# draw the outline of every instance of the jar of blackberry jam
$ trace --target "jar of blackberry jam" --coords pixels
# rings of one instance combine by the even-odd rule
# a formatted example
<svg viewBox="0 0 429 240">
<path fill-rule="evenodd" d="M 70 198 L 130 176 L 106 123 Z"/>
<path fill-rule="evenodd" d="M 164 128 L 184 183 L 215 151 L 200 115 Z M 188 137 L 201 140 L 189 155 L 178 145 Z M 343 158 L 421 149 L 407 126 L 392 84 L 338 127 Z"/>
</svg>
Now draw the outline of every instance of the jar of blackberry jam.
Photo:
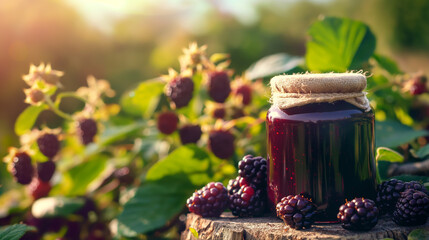
<svg viewBox="0 0 429 240">
<path fill-rule="evenodd" d="M 268 196 L 272 211 L 282 197 L 292 194 L 307 194 L 318 207 L 317 222 L 335 222 L 339 206 L 346 201 L 358 197 L 362 197 L 374 199 L 376 188 L 376 168 L 374 156 L 374 115 L 364 92 L 366 85 L 366 78 L 363 74 L 353 73 L 330 74 L 281 75 L 271 79 L 271 98 L 272 106 L 267 113 L 266 124 L 267 128 L 268 180 Z"/>
</svg>

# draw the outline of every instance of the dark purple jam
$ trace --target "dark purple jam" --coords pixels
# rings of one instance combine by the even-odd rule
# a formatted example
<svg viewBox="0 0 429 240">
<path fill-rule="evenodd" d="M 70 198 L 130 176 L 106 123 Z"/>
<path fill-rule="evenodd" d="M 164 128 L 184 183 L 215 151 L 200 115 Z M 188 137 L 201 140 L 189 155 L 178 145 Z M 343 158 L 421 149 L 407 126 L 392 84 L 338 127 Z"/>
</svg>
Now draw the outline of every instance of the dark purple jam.
<svg viewBox="0 0 429 240">
<path fill-rule="evenodd" d="M 346 199 L 351 200 L 357 197 L 362 197 L 374 199 L 376 188 L 376 167 L 374 157 L 374 115 L 372 111 L 367 112 L 344 101 L 339 101 L 332 103 L 315 103 L 283 110 L 272 105 L 267 114 L 268 164 L 268 195 L 272 210 L 282 197 L 292 194 L 304 193 L 309 195 L 318 206 L 317 221 L 335 221 L 339 206 L 344 203 Z"/>
</svg>

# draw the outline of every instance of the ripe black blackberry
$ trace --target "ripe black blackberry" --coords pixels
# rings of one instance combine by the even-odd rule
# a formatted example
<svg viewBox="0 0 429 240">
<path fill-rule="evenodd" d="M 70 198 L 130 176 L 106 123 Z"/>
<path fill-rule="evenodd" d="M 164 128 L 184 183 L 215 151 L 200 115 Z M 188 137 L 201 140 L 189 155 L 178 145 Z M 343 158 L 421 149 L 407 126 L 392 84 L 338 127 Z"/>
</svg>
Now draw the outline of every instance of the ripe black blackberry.
<svg viewBox="0 0 429 240">
<path fill-rule="evenodd" d="M 230 195 L 232 195 L 238 192 L 243 185 L 249 185 L 245 179 L 239 176 L 238 176 L 234 179 L 230 179 L 227 188 L 229 196 Z"/>
<path fill-rule="evenodd" d="M 234 136 L 230 131 L 224 130 L 215 130 L 210 132 L 209 137 L 208 145 L 213 154 L 219 158 L 223 159 L 227 159 L 231 157 L 234 153 L 235 150 L 234 145 Z"/>
<path fill-rule="evenodd" d="M 239 175 L 245 179 L 249 184 L 253 184 L 259 187 L 263 187 L 266 186 L 267 168 L 267 161 L 263 157 L 257 156 L 259 157 L 254 157 L 251 155 L 247 155 L 243 157 L 243 158 L 238 164 L 239 172 L 238 170 Z"/>
<path fill-rule="evenodd" d="M 213 111 L 212 116 L 217 119 L 224 119 L 226 114 L 226 110 L 224 106 L 220 106 L 216 107 Z"/>
<path fill-rule="evenodd" d="M 406 182 L 404 183 L 405 187 L 405 189 L 412 189 L 420 191 L 428 195 L 429 195 L 429 191 L 424 187 L 424 185 L 416 181 L 409 181 L 411 182 Z"/>
<path fill-rule="evenodd" d="M 310 228 L 314 221 L 314 216 L 316 212 L 316 205 L 310 200 L 306 198 L 302 195 L 288 195 L 287 197 L 283 197 L 280 202 L 277 203 L 276 208 L 277 216 L 283 220 L 285 224 L 295 229 L 306 229 Z"/>
<path fill-rule="evenodd" d="M 179 129 L 179 131 L 180 139 L 183 145 L 184 144 L 193 143 L 197 143 L 200 138 L 201 138 L 202 132 L 201 127 L 198 125 L 186 125 Z"/>
<path fill-rule="evenodd" d="M 228 196 L 227 191 L 223 184 L 219 182 L 211 182 L 201 189 L 193 193 L 193 194 L 187 201 L 187 206 L 189 211 L 199 215 L 203 217 L 219 217 L 221 213 L 225 210 L 228 204 Z"/>
<path fill-rule="evenodd" d="M 238 191 L 229 196 L 229 208 L 233 215 L 241 217 L 251 217 L 260 216 L 264 213 L 266 205 L 265 206 L 266 198 L 265 191 L 261 189 L 256 188 L 255 186 L 249 185 L 242 185 Z M 233 193 L 236 189 L 230 189 Z"/>
<path fill-rule="evenodd" d="M 252 89 L 249 85 L 245 84 L 243 84 L 239 86 L 233 91 L 234 95 L 239 96 L 241 96 L 242 100 L 242 104 L 244 105 L 248 105 L 251 103 L 252 97 Z"/>
<path fill-rule="evenodd" d="M 191 99 L 192 99 L 194 87 L 194 84 L 191 78 L 187 77 L 180 77 L 180 76 L 173 79 L 167 84 L 166 89 L 166 94 L 169 98 L 174 104 L 176 108 L 181 108 L 187 106 Z"/>
<path fill-rule="evenodd" d="M 77 134 L 81 140 L 82 144 L 87 145 L 95 140 L 94 139 L 94 138 L 98 131 L 97 124 L 95 120 L 91 118 L 82 118 L 84 119 L 80 119 L 77 123 Z"/>
<path fill-rule="evenodd" d="M 176 131 L 179 119 L 175 113 L 170 111 L 167 111 L 160 113 L 157 118 L 157 127 L 160 132 L 167 135 L 171 134 L 175 131 Z"/>
<path fill-rule="evenodd" d="M 57 136 L 58 135 L 46 133 L 42 135 L 37 139 L 37 141 L 40 152 L 46 156 L 46 157 L 51 158 L 55 156 L 58 152 L 60 148 L 60 143 Z"/>
<path fill-rule="evenodd" d="M 34 168 L 32 164 L 30 156 L 27 153 L 23 152 L 17 152 L 14 156 L 12 160 L 12 165 L 11 172 L 17 182 L 21 184 L 25 185 L 29 184 L 32 180 L 34 173 Z"/>
<path fill-rule="evenodd" d="M 342 227 L 349 230 L 369 230 L 373 228 L 377 224 L 378 220 L 379 211 L 374 201 L 368 199 L 360 198 L 356 198 L 351 201 L 346 203 L 339 208 L 339 212 L 337 215 L 338 220 L 342 223 Z"/>
<path fill-rule="evenodd" d="M 37 175 L 40 180 L 44 182 L 49 182 L 53 175 L 55 171 L 56 167 L 55 163 L 51 160 L 47 160 L 49 161 L 41 162 L 37 163 Z"/>
<path fill-rule="evenodd" d="M 225 102 L 226 99 L 229 95 L 231 91 L 230 80 L 230 79 L 227 73 L 223 71 L 216 71 L 208 74 L 208 92 L 210 97 L 216 102 L 221 103 Z"/>
<path fill-rule="evenodd" d="M 412 226 L 425 224 L 427 220 L 429 213 L 429 199 L 428 195 L 423 192 L 416 190 L 412 189 L 408 189 L 402 192 L 400 197 L 397 202 L 395 209 L 393 213 L 393 221 L 399 225 L 408 226 Z"/>
<path fill-rule="evenodd" d="M 403 181 L 395 179 L 391 179 L 391 180 L 386 181 L 377 186 L 377 190 L 376 201 L 375 201 L 378 207 L 381 214 L 390 213 L 392 213 L 397 200 L 400 196 L 400 193 L 404 191 L 405 189 L 405 184 Z"/>
</svg>

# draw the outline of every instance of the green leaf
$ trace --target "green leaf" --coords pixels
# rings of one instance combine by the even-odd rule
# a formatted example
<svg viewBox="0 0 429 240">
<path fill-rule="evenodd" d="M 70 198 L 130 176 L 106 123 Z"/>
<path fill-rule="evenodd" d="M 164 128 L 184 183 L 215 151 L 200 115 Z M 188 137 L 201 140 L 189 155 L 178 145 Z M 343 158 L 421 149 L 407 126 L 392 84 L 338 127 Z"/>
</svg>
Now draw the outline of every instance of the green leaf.
<svg viewBox="0 0 429 240">
<path fill-rule="evenodd" d="M 384 147 L 380 147 L 378 148 L 377 149 L 376 160 L 379 161 L 385 161 L 392 162 L 401 163 L 404 161 L 404 157 L 402 155 L 395 151 L 391 149 Z"/>
<path fill-rule="evenodd" d="M 376 41 L 375 37 L 367 25 L 361 22 L 348 19 L 332 17 L 327 17 L 322 20 L 316 22 L 309 28 L 309 33 L 311 40 L 307 42 L 306 64 L 309 70 L 316 72 L 328 72 L 332 71 L 339 72 L 344 72 L 351 69 L 359 69 L 362 63 L 368 60 L 372 55 L 375 49 Z"/>
<path fill-rule="evenodd" d="M 54 197 L 48 197 L 46 198 L 42 198 L 35 201 L 32 207 L 31 211 L 33 216 L 37 218 L 60 217 L 66 217 L 80 209 L 84 205 L 85 201 L 83 198 L 76 198 Z"/>
<path fill-rule="evenodd" d="M 5 226 L 1 228 L 0 229 L 0 239 L 3 240 L 18 240 L 28 231 L 33 231 L 36 229 L 33 227 L 22 224 L 15 224 L 13 225 Z"/>
<path fill-rule="evenodd" d="M 130 233 L 144 233 L 158 228 L 164 225 L 169 220 L 176 215 L 180 213 L 184 206 L 187 198 L 197 189 L 203 186 L 212 180 L 213 168 L 216 165 L 206 152 L 193 145 L 187 145 L 178 148 L 164 159 L 158 162 L 148 171 L 144 184 L 138 188 L 135 194 L 124 206 L 123 212 L 118 218 L 118 223 L 123 234 Z"/>
<path fill-rule="evenodd" d="M 402 74 L 402 72 L 399 68 L 395 61 L 385 56 L 378 54 L 373 54 L 373 58 L 375 59 L 379 66 L 388 72 L 393 75 Z"/>
<path fill-rule="evenodd" d="M 105 130 L 102 133 L 100 137 L 100 145 L 105 146 L 122 139 L 126 137 L 133 132 L 143 128 L 145 125 L 146 127 L 146 122 L 143 122 L 139 121 L 141 122 L 136 122 L 128 125 L 120 126 L 107 126 Z"/>
<path fill-rule="evenodd" d="M 418 240 L 429 239 L 429 230 L 427 229 L 416 229 L 412 231 L 411 231 L 409 235 L 408 236 L 408 240 Z"/>
<path fill-rule="evenodd" d="M 153 80 L 148 80 L 141 83 L 139 85 L 137 88 L 131 91 L 124 94 L 121 100 L 121 105 L 124 110 L 128 113 L 135 115 L 143 115 L 147 118 L 152 115 L 160 98 L 160 96 L 163 92 L 164 86 L 166 84 L 158 79 L 151 79 Z"/>
<path fill-rule="evenodd" d="M 18 117 L 15 124 L 15 133 L 18 135 L 22 135 L 28 131 L 32 128 L 39 115 L 43 110 L 47 109 L 46 105 L 43 104 L 39 106 L 34 106 L 32 105 L 27 107 Z"/>
<path fill-rule="evenodd" d="M 55 187 L 55 190 L 60 192 L 68 196 L 76 196 L 85 194 L 88 190 L 88 186 L 100 177 L 107 168 L 108 160 L 106 156 L 100 155 L 95 155 L 95 156 L 80 164 L 76 166 L 64 173 L 64 180 L 60 184 Z"/>
<path fill-rule="evenodd" d="M 251 65 L 246 71 L 245 76 L 251 80 L 268 77 L 283 73 L 287 73 L 291 71 L 304 63 L 304 59 L 302 57 L 294 56 L 289 55 L 285 53 L 278 53 L 264 57 Z"/>
<path fill-rule="evenodd" d="M 375 129 L 376 143 L 377 147 L 382 146 L 392 148 L 396 147 L 409 142 L 419 137 L 428 135 L 429 132 L 425 130 L 415 130 L 412 128 L 395 121 L 389 120 L 381 122 L 376 122 Z"/>
<path fill-rule="evenodd" d="M 429 155 L 429 144 L 426 144 L 426 145 L 422 147 L 417 151 L 416 150 L 416 154 L 419 158 L 423 158 L 422 159 Z"/>
</svg>

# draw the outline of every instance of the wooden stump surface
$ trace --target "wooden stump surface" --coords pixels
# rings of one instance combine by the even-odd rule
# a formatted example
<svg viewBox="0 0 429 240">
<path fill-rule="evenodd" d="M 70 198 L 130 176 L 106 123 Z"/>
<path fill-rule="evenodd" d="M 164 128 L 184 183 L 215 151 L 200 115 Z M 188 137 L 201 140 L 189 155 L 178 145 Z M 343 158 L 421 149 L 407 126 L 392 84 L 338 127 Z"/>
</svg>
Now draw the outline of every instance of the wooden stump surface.
<svg viewBox="0 0 429 240">
<path fill-rule="evenodd" d="M 397 240 L 407 239 L 407 235 L 414 229 L 421 228 L 429 229 L 429 222 L 424 225 L 413 227 L 402 227 L 397 225 L 387 217 L 380 219 L 377 225 L 372 230 L 364 232 L 356 232 L 343 229 L 340 224 L 315 224 L 310 230 L 295 230 L 284 226 L 283 221 L 275 217 L 245 218 L 239 218 L 235 217 L 230 213 L 224 213 L 218 218 L 203 218 L 195 214 L 187 214 L 186 229 L 181 235 L 181 239 L 196 239 L 189 229 L 192 228 L 198 232 L 199 239 L 222 240 L 269 240 L 298 239 L 303 240 L 308 239 L 363 239 L 368 240 L 390 238 Z"/>
</svg>

